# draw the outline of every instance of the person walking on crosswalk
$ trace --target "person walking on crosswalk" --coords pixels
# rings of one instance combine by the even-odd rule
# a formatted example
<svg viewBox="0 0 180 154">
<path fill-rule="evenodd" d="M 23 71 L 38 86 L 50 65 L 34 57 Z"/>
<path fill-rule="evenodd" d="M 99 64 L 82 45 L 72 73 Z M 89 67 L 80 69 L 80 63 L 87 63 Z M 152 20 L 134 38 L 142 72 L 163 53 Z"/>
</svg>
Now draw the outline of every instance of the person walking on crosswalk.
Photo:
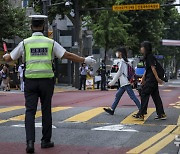
<svg viewBox="0 0 180 154">
<path fill-rule="evenodd" d="M 147 41 L 145 41 L 141 43 L 141 47 L 140 52 L 143 54 L 145 62 L 146 68 L 146 70 L 143 75 L 141 83 L 143 86 L 142 85 L 141 100 L 141 107 L 138 113 L 132 116 L 135 118 L 140 120 L 144 120 L 144 116 L 147 110 L 149 99 L 151 95 L 156 107 L 157 117 L 155 117 L 155 120 L 166 120 L 167 117 L 164 111 L 163 105 L 159 92 L 158 83 L 161 84 L 164 82 L 158 77 L 158 74 L 156 70 L 156 60 L 152 53 L 152 46 L 151 42 Z"/>
<path fill-rule="evenodd" d="M 119 67 L 118 71 L 111 82 L 107 84 L 109 84 L 109 86 L 113 86 L 118 80 L 119 78 L 120 82 L 120 87 L 116 94 L 114 102 L 111 107 L 112 108 L 104 108 L 104 110 L 108 113 L 112 115 L 114 115 L 115 110 L 121 98 L 125 91 L 127 92 L 129 96 L 135 103 L 140 110 L 140 103 L 133 91 L 130 83 L 127 76 L 128 72 L 128 67 L 127 62 L 128 64 L 127 53 L 126 48 L 122 47 L 116 50 L 116 57 L 120 59 L 119 63 Z"/>
<path fill-rule="evenodd" d="M 8 53 L 3 56 L 4 60 L 7 61 L 16 60 L 22 56 L 23 56 L 25 67 L 24 79 L 25 83 L 25 105 L 26 107 L 25 120 L 26 140 L 27 144 L 26 153 L 34 153 L 35 131 L 35 116 L 37 108 L 38 101 L 39 97 L 41 101 L 42 119 L 42 131 L 41 148 L 47 148 L 54 147 L 54 143 L 51 141 L 52 131 L 52 123 L 51 102 L 52 98 L 54 89 L 54 74 L 52 66 L 52 62 L 54 57 L 55 56 L 61 59 L 61 58 L 71 60 L 75 62 L 84 63 L 91 65 L 96 62 L 91 56 L 84 58 L 74 54 L 66 51 L 62 46 L 55 41 L 46 37 L 43 35 L 45 19 L 48 16 L 40 15 L 31 15 L 32 23 L 31 28 L 33 32 L 32 36 L 20 42 L 18 46 L 9 54 Z"/>
</svg>

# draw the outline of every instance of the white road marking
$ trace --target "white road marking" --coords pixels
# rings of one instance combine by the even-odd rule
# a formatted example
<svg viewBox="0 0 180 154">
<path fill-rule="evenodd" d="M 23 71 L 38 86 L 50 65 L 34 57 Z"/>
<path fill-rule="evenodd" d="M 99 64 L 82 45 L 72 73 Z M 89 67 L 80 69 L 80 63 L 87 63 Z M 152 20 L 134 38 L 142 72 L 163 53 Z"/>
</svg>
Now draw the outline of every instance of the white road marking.
<svg viewBox="0 0 180 154">
<path fill-rule="evenodd" d="M 24 128 L 25 126 L 25 124 L 19 124 L 17 125 L 11 125 L 11 127 L 15 127 Z M 41 128 L 42 127 L 42 123 L 35 123 L 35 127 L 37 128 Z M 56 128 L 56 126 L 52 125 L 52 128 Z"/>
<path fill-rule="evenodd" d="M 131 127 L 123 125 L 110 125 L 108 126 L 99 127 L 95 128 L 94 128 L 90 130 L 94 130 L 109 131 L 119 131 L 122 132 L 120 131 L 125 132 L 140 132 L 136 130 L 131 128 Z"/>
</svg>

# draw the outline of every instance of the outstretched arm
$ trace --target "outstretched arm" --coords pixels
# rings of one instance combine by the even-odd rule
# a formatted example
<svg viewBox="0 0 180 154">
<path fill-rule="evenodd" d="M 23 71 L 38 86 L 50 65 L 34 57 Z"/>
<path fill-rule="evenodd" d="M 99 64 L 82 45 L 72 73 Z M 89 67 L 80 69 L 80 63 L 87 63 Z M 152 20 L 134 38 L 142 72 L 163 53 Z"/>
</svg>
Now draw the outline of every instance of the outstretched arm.
<svg viewBox="0 0 180 154">
<path fill-rule="evenodd" d="M 83 63 L 85 60 L 86 59 L 77 55 L 66 51 L 63 56 L 62 59 L 66 59 L 76 62 Z"/>
<path fill-rule="evenodd" d="M 72 61 L 81 63 L 85 63 L 89 65 L 91 65 L 95 63 L 96 63 L 96 59 L 95 61 L 92 57 L 93 56 L 89 56 L 85 58 L 72 53 L 66 51 L 63 56 L 62 58 L 65 59 L 71 60 Z"/>
</svg>

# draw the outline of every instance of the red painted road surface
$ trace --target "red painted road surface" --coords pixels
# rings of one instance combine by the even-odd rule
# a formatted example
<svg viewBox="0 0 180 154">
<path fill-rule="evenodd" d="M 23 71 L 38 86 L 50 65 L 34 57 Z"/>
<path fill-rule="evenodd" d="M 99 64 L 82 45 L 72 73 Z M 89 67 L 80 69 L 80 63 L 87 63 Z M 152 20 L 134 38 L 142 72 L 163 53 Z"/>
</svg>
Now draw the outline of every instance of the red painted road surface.
<svg viewBox="0 0 180 154">
<path fill-rule="evenodd" d="M 81 107 L 99 107 L 110 106 L 113 102 L 115 95 L 116 91 L 115 90 L 111 91 L 79 91 L 65 92 L 55 93 L 53 97 L 52 106 L 62 106 Z M 162 98 L 164 106 L 164 107 L 168 107 L 170 103 L 175 103 L 180 100 L 178 100 L 178 96 L 180 96 L 180 87 L 160 87 L 160 94 Z M 0 106 L 13 106 L 20 105 L 20 106 L 24 105 L 24 98 L 23 94 L 5 93 L 0 93 Z M 118 107 L 122 107 L 120 106 L 126 107 L 131 106 L 135 106 L 134 102 L 130 99 L 126 93 L 125 93 L 119 103 Z M 149 107 L 154 107 L 154 104 L 151 98 L 150 100 Z M 137 93 L 136 91 L 136 95 L 139 97 Z"/>
<path fill-rule="evenodd" d="M 112 103 L 114 99 L 116 91 L 115 90 L 105 91 L 99 91 L 95 90 L 97 91 L 81 91 L 63 92 L 55 93 L 53 97 L 52 106 L 59 106 L 80 107 L 96 107 L 111 106 Z M 94 147 L 86 146 L 64 145 L 57 145 L 53 148 L 44 150 L 40 148 L 40 145 L 36 143 L 35 147 L 36 153 L 37 154 L 53 154 L 51 153 L 58 154 L 123 154 L 130 150 L 132 148 L 125 147 L 121 148 L 109 147 Z M 169 104 L 175 103 L 179 101 L 180 91 L 180 87 L 171 87 L 164 86 L 160 87 L 160 92 L 163 102 L 165 108 L 167 108 L 171 106 Z M 0 106 L 23 106 L 24 104 L 24 97 L 22 93 L 21 94 L 9 93 L 5 93 L 1 92 L 0 95 Z M 23 143 L 4 143 L 0 139 L 0 154 L 24 154 L 26 145 Z M 130 107 L 135 106 L 134 102 L 128 97 L 126 93 L 124 94 L 118 106 L 119 107 Z M 149 107 L 154 107 L 154 102 L 153 104 L 152 99 L 150 99 Z M 136 95 L 138 95 L 137 93 L 136 91 Z"/>
<path fill-rule="evenodd" d="M 55 145 L 55 147 L 54 148 L 46 149 L 42 149 L 40 148 L 40 144 L 36 144 L 35 147 L 35 153 L 38 154 L 122 154 L 131 149 L 129 148 L 124 148 L 100 147 L 81 146 L 65 145 Z M 10 154 L 10 151 L 12 152 L 11 154 L 25 154 L 25 149 L 23 148 L 27 145 L 20 143 L 0 143 L 1 150 L 0 150 L 0 154 L 6 154 Z M 1 152 L 2 150 L 4 152 L 2 153 Z"/>
</svg>

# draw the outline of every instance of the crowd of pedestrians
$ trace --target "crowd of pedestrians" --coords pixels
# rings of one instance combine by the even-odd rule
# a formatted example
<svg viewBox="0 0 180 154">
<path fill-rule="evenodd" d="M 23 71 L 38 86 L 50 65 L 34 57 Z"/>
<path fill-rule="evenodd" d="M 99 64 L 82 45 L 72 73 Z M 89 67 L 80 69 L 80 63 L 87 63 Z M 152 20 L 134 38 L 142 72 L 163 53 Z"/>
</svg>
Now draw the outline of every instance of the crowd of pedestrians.
<svg viewBox="0 0 180 154">
<path fill-rule="evenodd" d="M 12 68 L 7 64 L 1 64 L 0 69 L 0 89 L 3 91 L 10 91 L 12 87 L 14 89 L 15 87 L 15 90 L 19 90 L 20 89 L 23 93 L 24 89 L 23 75 L 24 69 L 24 64 L 19 65 L 18 67 L 16 63 L 15 63 Z"/>
</svg>

